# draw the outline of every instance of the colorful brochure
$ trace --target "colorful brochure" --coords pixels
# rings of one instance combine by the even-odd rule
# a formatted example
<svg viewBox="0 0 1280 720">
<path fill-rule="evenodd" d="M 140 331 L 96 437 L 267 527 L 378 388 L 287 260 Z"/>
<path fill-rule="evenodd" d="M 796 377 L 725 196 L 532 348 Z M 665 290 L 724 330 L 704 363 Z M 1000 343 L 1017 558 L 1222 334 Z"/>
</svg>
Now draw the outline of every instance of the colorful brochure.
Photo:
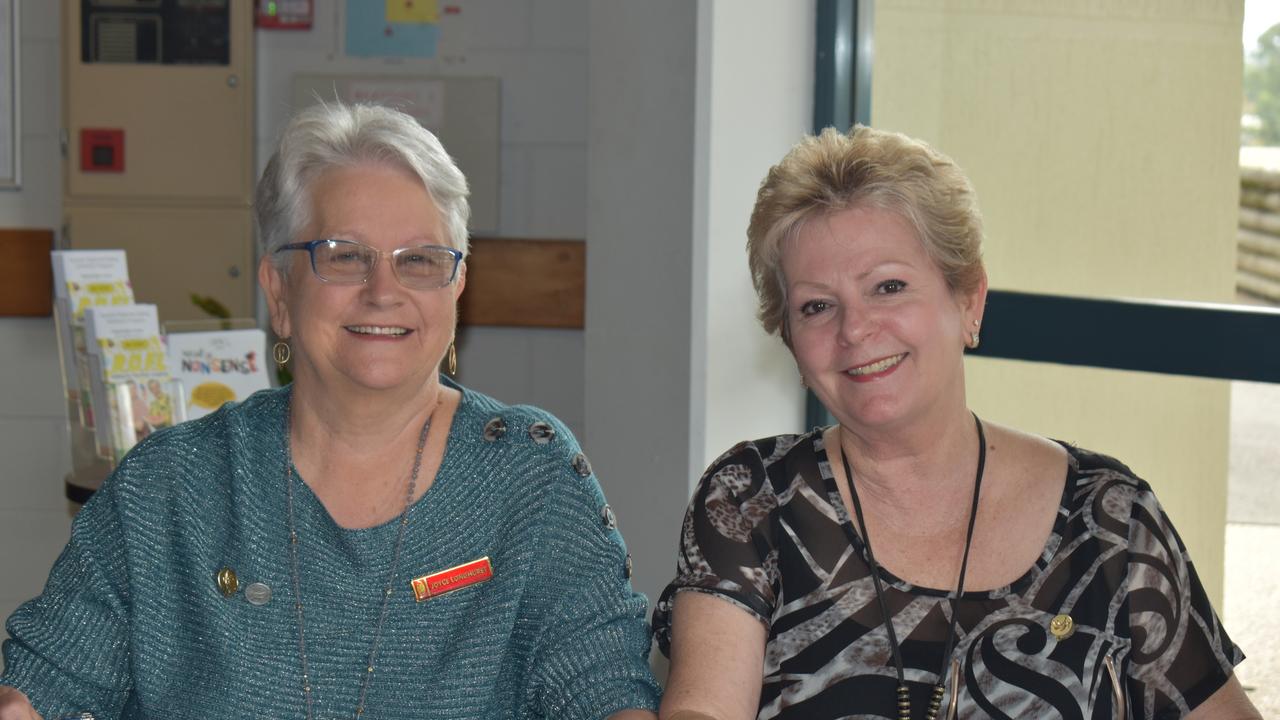
<svg viewBox="0 0 1280 720">
<path fill-rule="evenodd" d="M 173 375 L 181 384 L 187 419 L 194 419 L 212 412 L 228 401 L 242 401 L 256 391 L 269 388 L 270 382 L 264 357 L 266 344 L 266 333 L 259 329 L 171 333 L 167 337 L 169 365 Z"/>
<path fill-rule="evenodd" d="M 60 356 L 64 382 L 68 398 L 77 407 L 79 423 L 88 428 L 95 427 L 90 389 L 91 374 L 87 366 L 89 350 L 85 341 L 83 313 L 89 307 L 107 307 L 133 304 L 134 298 L 128 275 L 126 255 L 124 250 L 61 250 L 51 252 L 55 298 L 55 320 L 58 327 Z"/>
<path fill-rule="evenodd" d="M 158 429 L 170 426 L 182 419 L 173 394 L 176 386 L 169 372 L 168 359 L 160 333 L 156 306 L 148 304 L 88 307 L 83 311 L 92 403 L 98 414 L 95 429 L 100 455 L 118 461 L 137 443 Z"/>
</svg>

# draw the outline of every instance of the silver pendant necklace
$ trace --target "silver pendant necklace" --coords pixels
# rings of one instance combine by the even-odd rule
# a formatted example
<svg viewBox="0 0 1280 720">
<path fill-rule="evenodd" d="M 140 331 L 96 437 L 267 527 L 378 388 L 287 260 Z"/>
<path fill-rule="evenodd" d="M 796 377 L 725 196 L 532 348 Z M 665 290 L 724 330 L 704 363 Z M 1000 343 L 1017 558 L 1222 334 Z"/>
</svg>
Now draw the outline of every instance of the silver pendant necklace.
<svg viewBox="0 0 1280 720">
<path fill-rule="evenodd" d="M 408 483 L 403 507 L 399 517 L 397 536 L 391 563 L 381 598 L 381 607 L 374 627 L 354 717 L 358 720 L 363 716 L 368 689 L 374 672 L 384 624 L 389 610 L 389 602 L 397 573 L 407 525 L 407 516 L 415 491 L 426 440 L 433 413 L 424 422 L 418 441 L 411 474 Z M 291 454 L 291 412 L 286 408 L 285 428 L 287 511 L 292 585 L 297 619 L 299 650 L 302 672 L 302 685 L 307 720 L 313 719 L 313 697 L 305 634 L 305 615 L 300 586 L 299 555 L 299 538 L 294 517 L 294 490 L 295 478 Z"/>
</svg>

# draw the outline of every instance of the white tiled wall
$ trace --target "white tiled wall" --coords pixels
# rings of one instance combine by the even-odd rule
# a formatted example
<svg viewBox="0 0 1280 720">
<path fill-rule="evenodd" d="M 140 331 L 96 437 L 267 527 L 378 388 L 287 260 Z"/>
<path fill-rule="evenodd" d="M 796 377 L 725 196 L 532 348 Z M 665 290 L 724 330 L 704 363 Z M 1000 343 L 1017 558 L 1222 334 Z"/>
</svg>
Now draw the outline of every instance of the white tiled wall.
<svg viewBox="0 0 1280 720">
<path fill-rule="evenodd" d="M 66 541 L 71 517 L 63 492 L 63 476 L 70 470 L 67 436 L 55 335 L 51 320 L 42 318 L 0 318 L 0 368 L 4 368 L 0 389 L 0 492 L 0 617 L 6 617 L 21 602 L 39 592 L 51 564 Z"/>
<path fill-rule="evenodd" d="M 51 318 L 0 318 L 0 617 L 6 618 L 19 603 L 39 592 L 52 562 L 66 541 L 71 517 L 63 494 L 63 476 L 70 470 L 56 342 Z M 22 2 L 20 28 L 22 189 L 0 192 L 0 227 L 59 228 L 61 211 L 61 181 L 58 144 L 59 106 L 59 2 Z"/>
<path fill-rule="evenodd" d="M 533 404 L 551 412 L 567 424 L 581 440 L 583 436 L 583 378 L 584 356 L 582 331 L 549 329 L 533 331 L 516 328 L 469 328 L 459 339 L 458 380 L 508 403 Z"/>
</svg>

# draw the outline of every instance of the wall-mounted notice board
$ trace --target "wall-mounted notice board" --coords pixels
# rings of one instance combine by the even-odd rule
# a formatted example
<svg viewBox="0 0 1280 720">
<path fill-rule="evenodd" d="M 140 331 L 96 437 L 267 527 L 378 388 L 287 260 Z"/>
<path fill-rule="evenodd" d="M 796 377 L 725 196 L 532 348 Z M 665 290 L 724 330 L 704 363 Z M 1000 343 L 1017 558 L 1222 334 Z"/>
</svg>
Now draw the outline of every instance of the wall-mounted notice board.
<svg viewBox="0 0 1280 720">
<path fill-rule="evenodd" d="M 474 232 L 495 231 L 498 227 L 500 119 L 500 81 L 496 78 L 429 76 L 298 75 L 293 81 L 294 108 L 299 109 L 324 100 L 339 99 L 347 103 L 364 102 L 389 105 L 412 115 L 425 127 L 435 133 L 466 176 L 470 189 L 471 220 L 470 229 Z"/>
</svg>

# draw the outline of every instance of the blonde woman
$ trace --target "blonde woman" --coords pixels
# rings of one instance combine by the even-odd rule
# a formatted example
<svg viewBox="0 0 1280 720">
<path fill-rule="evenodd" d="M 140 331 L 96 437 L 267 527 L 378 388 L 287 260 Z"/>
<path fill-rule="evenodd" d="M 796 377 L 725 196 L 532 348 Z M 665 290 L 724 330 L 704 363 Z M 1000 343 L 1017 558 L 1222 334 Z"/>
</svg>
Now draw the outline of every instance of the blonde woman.
<svg viewBox="0 0 1280 720">
<path fill-rule="evenodd" d="M 1257 718 L 1231 670 L 1244 657 L 1222 629 L 1174 529 L 1147 484 L 1110 457 L 980 419 L 967 406 L 962 353 L 979 344 L 988 281 L 981 259 L 982 226 L 972 187 L 955 163 L 926 145 L 899 134 L 859 127 L 846 135 L 830 130 L 802 141 L 770 172 L 761 186 L 748 232 L 749 259 L 765 331 L 780 333 L 804 380 L 838 422 L 830 428 L 740 443 L 711 464 L 696 490 L 683 525 L 677 575 L 659 602 L 654 621 L 660 645 L 671 657 L 671 675 L 660 716 L 667 719 L 882 718 Z"/>
</svg>

